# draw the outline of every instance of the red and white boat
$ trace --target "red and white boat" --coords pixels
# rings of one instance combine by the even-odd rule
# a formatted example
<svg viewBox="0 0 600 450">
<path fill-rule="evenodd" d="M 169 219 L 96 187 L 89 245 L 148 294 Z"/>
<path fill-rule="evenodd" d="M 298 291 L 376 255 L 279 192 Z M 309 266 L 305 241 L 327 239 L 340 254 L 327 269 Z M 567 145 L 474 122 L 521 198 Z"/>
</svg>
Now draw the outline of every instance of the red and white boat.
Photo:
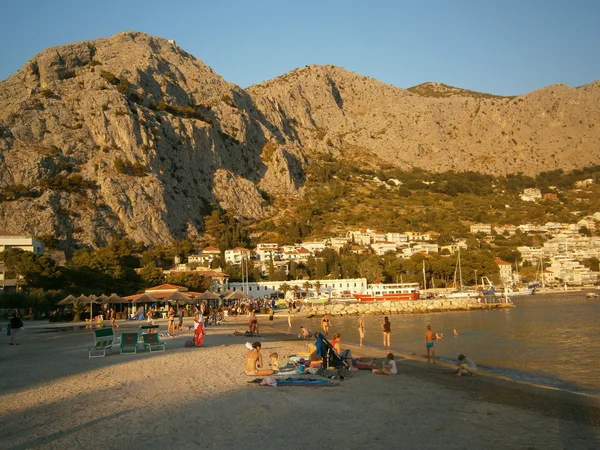
<svg viewBox="0 0 600 450">
<path fill-rule="evenodd" d="M 420 296 L 419 283 L 401 283 L 397 284 L 369 284 L 366 290 L 359 294 L 353 294 L 355 298 L 362 302 L 389 301 L 404 301 L 419 300 Z"/>
</svg>

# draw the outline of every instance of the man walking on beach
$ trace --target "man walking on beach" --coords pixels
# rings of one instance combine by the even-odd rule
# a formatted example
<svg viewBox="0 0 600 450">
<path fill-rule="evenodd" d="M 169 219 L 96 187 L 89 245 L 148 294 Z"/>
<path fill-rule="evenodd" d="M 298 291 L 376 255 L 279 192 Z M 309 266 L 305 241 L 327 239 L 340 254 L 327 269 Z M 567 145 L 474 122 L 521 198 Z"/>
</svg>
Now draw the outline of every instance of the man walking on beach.
<svg viewBox="0 0 600 450">
<path fill-rule="evenodd" d="M 436 338 L 436 334 L 432 331 L 431 325 L 427 325 L 427 329 L 425 333 L 425 339 L 427 355 L 427 362 L 430 363 L 431 361 L 431 357 L 435 357 L 435 355 L 434 342 Z M 435 360 L 433 362 L 435 365 Z"/>
<path fill-rule="evenodd" d="M 384 349 L 390 349 L 391 345 L 391 324 L 387 316 L 384 316 L 384 321 L 382 325 L 383 337 L 383 343 Z"/>
<path fill-rule="evenodd" d="M 363 347 L 363 341 L 365 334 L 365 325 L 364 320 L 365 314 L 361 314 L 360 318 L 358 320 L 357 326 L 358 328 L 360 344 L 360 347 Z"/>
</svg>

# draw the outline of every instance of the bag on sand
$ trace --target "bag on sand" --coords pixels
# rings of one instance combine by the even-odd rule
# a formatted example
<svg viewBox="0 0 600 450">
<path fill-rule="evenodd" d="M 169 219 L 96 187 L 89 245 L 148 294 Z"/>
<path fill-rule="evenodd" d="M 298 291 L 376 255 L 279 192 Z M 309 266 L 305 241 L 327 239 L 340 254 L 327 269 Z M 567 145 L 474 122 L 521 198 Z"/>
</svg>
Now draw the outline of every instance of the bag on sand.
<svg viewBox="0 0 600 450">
<path fill-rule="evenodd" d="M 185 347 L 192 347 L 194 346 L 194 342 L 193 338 L 186 338 L 184 344 Z"/>
</svg>

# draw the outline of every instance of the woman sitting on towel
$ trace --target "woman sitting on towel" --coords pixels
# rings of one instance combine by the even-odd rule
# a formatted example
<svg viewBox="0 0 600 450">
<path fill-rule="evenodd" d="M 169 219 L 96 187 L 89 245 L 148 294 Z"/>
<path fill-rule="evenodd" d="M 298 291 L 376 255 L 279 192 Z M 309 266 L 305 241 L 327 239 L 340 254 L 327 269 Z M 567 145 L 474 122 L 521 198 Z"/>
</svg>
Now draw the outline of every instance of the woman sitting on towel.
<svg viewBox="0 0 600 450">
<path fill-rule="evenodd" d="M 247 375 L 258 376 L 263 376 L 272 375 L 274 372 L 270 369 L 264 369 L 263 367 L 262 356 L 260 352 L 261 348 L 260 342 L 254 342 L 252 345 L 252 349 L 248 352 L 245 365 L 245 372 Z"/>
</svg>

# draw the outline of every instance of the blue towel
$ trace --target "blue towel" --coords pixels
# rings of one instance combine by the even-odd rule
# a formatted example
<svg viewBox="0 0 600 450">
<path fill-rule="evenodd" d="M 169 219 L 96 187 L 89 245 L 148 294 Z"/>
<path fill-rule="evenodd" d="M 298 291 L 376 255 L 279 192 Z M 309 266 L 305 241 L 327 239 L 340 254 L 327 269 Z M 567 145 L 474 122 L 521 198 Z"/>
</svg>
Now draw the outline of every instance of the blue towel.
<svg viewBox="0 0 600 450">
<path fill-rule="evenodd" d="M 325 379 L 300 378 L 299 378 L 287 378 L 283 379 L 277 379 L 277 386 L 317 386 L 330 385 L 329 380 Z"/>
</svg>

